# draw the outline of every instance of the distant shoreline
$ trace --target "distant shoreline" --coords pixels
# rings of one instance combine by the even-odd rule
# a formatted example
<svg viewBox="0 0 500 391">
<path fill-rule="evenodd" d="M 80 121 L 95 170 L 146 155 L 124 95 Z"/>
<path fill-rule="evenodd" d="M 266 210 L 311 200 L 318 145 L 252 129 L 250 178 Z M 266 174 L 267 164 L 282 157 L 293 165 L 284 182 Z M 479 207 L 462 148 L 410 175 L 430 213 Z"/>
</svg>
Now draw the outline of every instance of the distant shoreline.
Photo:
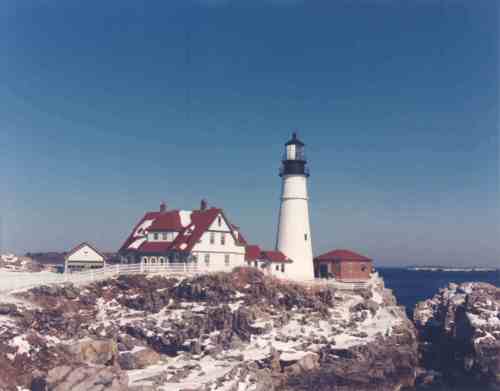
<svg viewBox="0 0 500 391">
<path fill-rule="evenodd" d="M 495 268 L 481 267 L 451 267 L 429 266 L 416 266 L 412 267 L 408 267 L 407 270 L 414 271 L 421 271 L 442 272 L 496 272 L 499 270 Z"/>
</svg>

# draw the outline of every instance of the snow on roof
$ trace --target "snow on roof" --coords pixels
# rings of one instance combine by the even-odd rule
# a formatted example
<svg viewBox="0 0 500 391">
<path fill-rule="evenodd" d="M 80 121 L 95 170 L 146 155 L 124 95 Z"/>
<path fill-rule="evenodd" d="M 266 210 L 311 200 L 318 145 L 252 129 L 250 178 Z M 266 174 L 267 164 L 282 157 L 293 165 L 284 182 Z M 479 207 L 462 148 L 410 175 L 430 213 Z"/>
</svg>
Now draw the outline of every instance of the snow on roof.
<svg viewBox="0 0 500 391">
<path fill-rule="evenodd" d="M 149 219 L 151 220 L 145 220 L 136 228 L 134 232 L 133 237 L 139 237 L 145 235 L 147 229 L 151 226 L 154 221 L 155 220 Z"/>
<path fill-rule="evenodd" d="M 191 224 L 191 217 L 192 211 L 181 210 L 179 213 L 181 222 L 182 227 L 186 227 Z"/>
<path fill-rule="evenodd" d="M 221 215 L 230 227 L 232 226 L 227 219 L 221 209 L 212 207 L 211 209 L 187 211 L 189 210 L 176 210 L 161 212 L 148 212 L 135 227 L 132 233 L 121 247 L 120 251 L 127 250 L 144 252 L 162 252 L 170 250 L 187 251 L 191 251 L 201 237 L 209 228 L 217 216 Z M 180 233 L 175 238 L 173 242 L 159 242 L 160 244 L 154 242 L 138 241 L 137 239 L 145 237 L 147 233 L 152 231 L 175 231 Z M 235 241 L 241 245 L 245 244 L 244 240 L 240 233 L 238 238 L 233 230 L 231 232 Z"/>
<path fill-rule="evenodd" d="M 126 248 L 130 249 L 134 249 L 137 250 L 146 240 L 147 242 L 147 237 L 142 237 L 138 239 L 137 239 L 133 242 Z"/>
</svg>

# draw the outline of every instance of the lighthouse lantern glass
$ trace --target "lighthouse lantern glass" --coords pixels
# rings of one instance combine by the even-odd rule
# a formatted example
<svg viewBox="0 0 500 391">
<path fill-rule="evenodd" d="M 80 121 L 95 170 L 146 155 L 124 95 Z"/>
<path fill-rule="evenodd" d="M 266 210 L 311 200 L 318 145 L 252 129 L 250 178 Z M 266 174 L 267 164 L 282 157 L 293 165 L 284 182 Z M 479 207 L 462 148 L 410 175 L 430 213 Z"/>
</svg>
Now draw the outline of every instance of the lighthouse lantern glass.
<svg viewBox="0 0 500 391">
<path fill-rule="evenodd" d="M 295 144 L 291 144 L 286 146 L 286 159 L 289 160 L 296 160 L 297 147 Z"/>
<path fill-rule="evenodd" d="M 304 148 L 302 145 L 296 144 L 288 144 L 287 146 L 286 144 L 285 155 L 285 160 L 297 160 L 301 161 L 305 160 Z"/>
</svg>

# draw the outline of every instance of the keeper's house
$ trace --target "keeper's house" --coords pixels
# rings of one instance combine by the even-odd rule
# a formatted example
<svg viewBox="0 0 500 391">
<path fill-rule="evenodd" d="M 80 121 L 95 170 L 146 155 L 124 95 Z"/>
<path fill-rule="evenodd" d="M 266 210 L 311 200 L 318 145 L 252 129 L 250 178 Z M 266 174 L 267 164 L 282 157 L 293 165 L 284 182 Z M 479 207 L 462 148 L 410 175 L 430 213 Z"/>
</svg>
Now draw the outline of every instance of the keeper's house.
<svg viewBox="0 0 500 391">
<path fill-rule="evenodd" d="M 341 249 L 328 252 L 317 257 L 314 260 L 315 278 L 333 278 L 342 281 L 364 281 L 369 279 L 373 269 L 373 263 L 372 259 L 349 250 L 339 250 Z"/>
<path fill-rule="evenodd" d="M 213 270 L 229 270 L 238 266 L 245 266 L 246 243 L 237 226 L 231 224 L 222 209 L 212 207 L 208 208 L 206 201 L 202 201 L 199 209 L 193 210 L 167 210 L 165 203 L 161 203 L 159 211 L 147 212 L 137 223 L 119 251 L 121 263 L 137 263 L 142 262 L 146 264 L 187 263 L 197 263 L 201 266 Z"/>
<path fill-rule="evenodd" d="M 88 269 L 96 269 L 105 267 L 106 260 L 105 256 L 94 247 L 89 244 L 84 242 L 74 248 L 66 254 L 65 259 L 65 271 L 68 272 L 80 271 Z"/>
</svg>

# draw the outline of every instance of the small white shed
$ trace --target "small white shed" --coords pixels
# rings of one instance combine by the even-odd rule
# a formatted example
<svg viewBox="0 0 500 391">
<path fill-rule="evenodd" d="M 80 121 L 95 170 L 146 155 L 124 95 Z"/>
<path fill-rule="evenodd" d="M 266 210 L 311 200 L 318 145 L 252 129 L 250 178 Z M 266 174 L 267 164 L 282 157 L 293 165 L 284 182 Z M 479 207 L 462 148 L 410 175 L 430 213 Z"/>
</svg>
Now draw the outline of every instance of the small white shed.
<svg viewBox="0 0 500 391">
<path fill-rule="evenodd" d="M 105 256 L 100 252 L 88 243 L 84 242 L 77 246 L 68 253 L 65 258 L 65 271 L 68 272 L 79 271 L 89 269 L 95 269 L 104 267 L 105 263 Z"/>
</svg>

